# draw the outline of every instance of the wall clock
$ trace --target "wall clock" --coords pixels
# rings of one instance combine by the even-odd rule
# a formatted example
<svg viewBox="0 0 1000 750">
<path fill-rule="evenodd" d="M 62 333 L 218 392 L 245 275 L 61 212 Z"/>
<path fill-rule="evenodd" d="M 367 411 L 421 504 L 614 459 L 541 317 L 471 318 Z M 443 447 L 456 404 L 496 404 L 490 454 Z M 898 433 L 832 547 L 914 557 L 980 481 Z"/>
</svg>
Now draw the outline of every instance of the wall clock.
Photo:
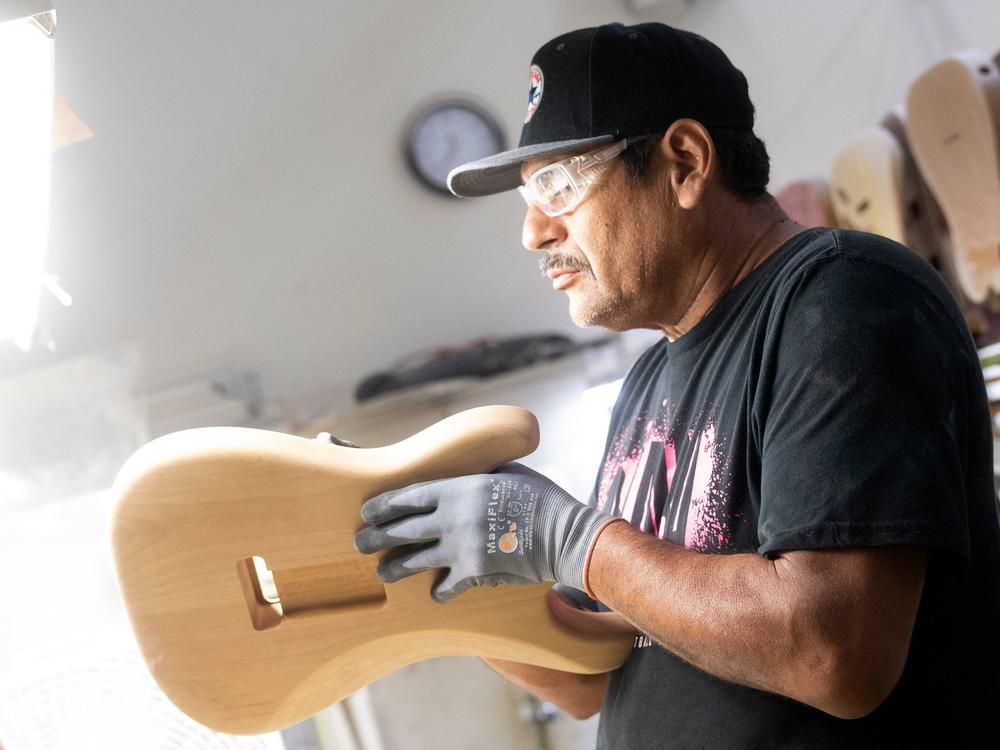
<svg viewBox="0 0 1000 750">
<path fill-rule="evenodd" d="M 406 136 L 406 152 L 410 167 L 421 182 L 434 190 L 451 195 L 447 187 L 447 176 L 450 170 L 461 164 L 505 151 L 505 138 L 499 122 L 481 106 L 463 98 L 449 98 L 424 106 L 413 119 Z"/>
</svg>

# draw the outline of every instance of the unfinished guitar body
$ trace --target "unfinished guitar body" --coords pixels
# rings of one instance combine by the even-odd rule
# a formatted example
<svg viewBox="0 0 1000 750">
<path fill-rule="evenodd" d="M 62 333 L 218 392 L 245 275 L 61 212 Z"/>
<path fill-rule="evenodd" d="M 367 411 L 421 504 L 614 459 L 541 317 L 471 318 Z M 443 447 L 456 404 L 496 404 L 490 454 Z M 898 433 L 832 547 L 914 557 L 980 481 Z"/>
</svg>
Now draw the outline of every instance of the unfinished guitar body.
<svg viewBox="0 0 1000 750">
<path fill-rule="evenodd" d="M 905 210 L 905 244 L 934 266 L 941 276 L 960 308 L 968 326 L 978 345 L 996 340 L 1000 332 L 1000 317 L 994 309 L 995 294 L 991 293 L 987 302 L 976 304 L 969 298 L 959 280 L 952 250 L 948 224 L 934 196 L 920 172 L 912 153 L 907 136 L 905 112 L 899 107 L 886 114 L 880 124 L 896 137 L 903 157 L 903 186 L 902 199 Z"/>
<path fill-rule="evenodd" d="M 958 282 L 950 249 L 947 223 L 934 197 L 923 178 L 913 157 L 906 132 L 905 113 L 899 106 L 887 113 L 879 124 L 894 137 L 901 158 L 902 178 L 900 201 L 903 214 L 905 244 L 934 266 L 939 271 L 957 300 L 968 302 Z"/>
<path fill-rule="evenodd" d="M 375 575 L 376 558 L 355 552 L 352 537 L 364 525 L 359 513 L 363 501 L 384 491 L 431 479 L 486 472 L 536 449 L 537 423 L 529 411 L 495 405 L 456 414 L 395 445 L 372 449 L 349 448 L 282 433 L 235 427 L 198 428 L 165 435 L 143 446 L 124 464 L 113 487 L 119 498 L 113 521 L 114 558 L 121 592 L 143 656 L 159 686 L 181 710 L 208 727 L 235 734 L 261 733 L 290 726 L 404 664 L 442 655 L 477 655 L 508 659 L 579 673 L 598 673 L 619 667 L 631 647 L 631 637 L 619 630 L 612 636 L 571 631 L 554 618 L 546 601 L 550 584 L 473 588 L 444 606 L 429 598 L 433 571 L 384 585 Z"/>
<path fill-rule="evenodd" d="M 890 132 L 877 125 L 863 132 L 841 151 L 834 160 L 831 177 L 831 200 L 838 226 L 878 234 L 902 243 L 906 240 L 903 194 L 903 157 L 900 147 Z"/>
<path fill-rule="evenodd" d="M 930 68 L 913 83 L 908 93 L 906 128 L 914 158 L 946 217 L 950 230 L 953 257 L 959 281 L 969 299 L 977 303 L 986 300 L 990 290 L 1000 291 L 1000 136 L 1000 73 L 995 62 L 983 54 L 971 50 L 946 59 Z"/>
</svg>

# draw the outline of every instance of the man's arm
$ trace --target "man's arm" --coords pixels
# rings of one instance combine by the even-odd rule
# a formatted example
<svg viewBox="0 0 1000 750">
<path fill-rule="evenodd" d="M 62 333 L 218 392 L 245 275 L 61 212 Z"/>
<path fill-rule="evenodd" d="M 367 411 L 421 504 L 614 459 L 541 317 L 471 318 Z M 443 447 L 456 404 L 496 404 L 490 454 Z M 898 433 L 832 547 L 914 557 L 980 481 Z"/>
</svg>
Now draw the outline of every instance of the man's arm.
<svg viewBox="0 0 1000 750">
<path fill-rule="evenodd" d="M 698 667 L 721 678 L 795 699 L 840 718 L 858 718 L 872 712 L 895 687 L 905 663 L 927 564 L 927 548 L 900 547 L 806 550 L 784 553 L 772 560 L 753 554 L 710 555 L 697 553 L 637 530 L 626 523 L 612 523 L 600 534 L 592 551 L 586 582 L 592 595 L 624 616 L 664 647 Z"/>
<path fill-rule="evenodd" d="M 577 719 L 586 719 L 599 711 L 608 687 L 610 673 L 587 675 L 575 674 L 506 660 L 483 658 L 484 662 L 502 676 L 541 699 L 552 702 Z"/>
<path fill-rule="evenodd" d="M 922 547 L 851 548 L 785 552 L 770 560 L 751 553 L 722 555 L 697 553 L 654 537 L 584 505 L 542 475 L 514 463 L 492 473 L 428 482 L 370 498 L 362 508 L 362 517 L 369 525 L 355 535 L 355 548 L 364 553 L 395 550 L 380 561 L 376 573 L 388 583 L 425 570 L 447 568 L 447 575 L 432 586 L 430 595 L 443 604 L 473 585 L 550 580 L 581 588 L 680 657 L 721 678 L 790 697 L 841 718 L 862 717 L 876 708 L 894 687 L 903 669 L 923 584 L 928 552 Z M 514 536 L 507 554 L 494 554 L 483 517 L 497 497 L 510 504 L 505 522 Z"/>
</svg>

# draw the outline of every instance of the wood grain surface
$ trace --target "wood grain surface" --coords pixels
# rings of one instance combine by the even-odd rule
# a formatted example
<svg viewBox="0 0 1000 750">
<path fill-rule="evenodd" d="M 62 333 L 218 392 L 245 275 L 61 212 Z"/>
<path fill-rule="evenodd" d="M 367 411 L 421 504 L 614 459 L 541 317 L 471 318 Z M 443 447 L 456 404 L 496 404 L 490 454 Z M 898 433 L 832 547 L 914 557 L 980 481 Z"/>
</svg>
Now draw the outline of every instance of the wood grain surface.
<svg viewBox="0 0 1000 750">
<path fill-rule="evenodd" d="M 934 65 L 914 81 L 907 94 L 906 130 L 913 156 L 946 217 L 950 232 L 953 258 L 958 279 L 967 297 L 975 303 L 983 302 L 991 290 L 1000 292 L 1000 71 L 994 61 L 982 53 L 969 51 L 957 54 Z"/>
<path fill-rule="evenodd" d="M 580 615 L 572 630 L 553 614 L 547 596 L 551 583 L 471 589 L 444 606 L 429 598 L 434 571 L 385 585 L 375 576 L 376 557 L 359 555 L 353 548 L 353 536 L 364 524 L 358 511 L 365 500 L 387 490 L 426 480 L 484 472 L 534 451 L 538 442 L 538 425 L 532 413 L 516 407 L 489 406 L 458 413 L 395 445 L 370 449 L 347 448 L 284 433 L 237 427 L 215 427 L 186 430 L 159 437 L 138 450 L 121 469 L 113 487 L 118 499 L 111 530 L 114 559 L 121 593 L 144 658 L 159 686 L 180 709 L 204 725 L 238 735 L 278 730 L 305 718 L 385 674 L 409 663 L 442 655 L 478 655 L 512 660 L 579 673 L 603 673 L 622 664 L 633 638 L 614 613 Z"/>
</svg>

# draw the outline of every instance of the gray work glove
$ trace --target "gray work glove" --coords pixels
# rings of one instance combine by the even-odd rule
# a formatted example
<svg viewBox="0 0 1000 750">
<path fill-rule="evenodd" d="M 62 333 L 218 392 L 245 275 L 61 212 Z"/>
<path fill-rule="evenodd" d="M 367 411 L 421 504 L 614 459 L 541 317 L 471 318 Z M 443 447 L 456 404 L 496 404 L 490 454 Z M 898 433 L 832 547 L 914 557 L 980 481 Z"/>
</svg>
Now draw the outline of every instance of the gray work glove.
<svg viewBox="0 0 1000 750">
<path fill-rule="evenodd" d="M 384 582 L 394 582 L 404 577 L 432 569 L 448 569 L 432 587 L 431 596 L 443 604 L 474 585 L 494 586 L 498 583 L 530 583 L 555 580 L 582 590 L 584 586 L 584 569 L 591 546 L 599 531 L 615 518 L 585 506 L 547 478 L 517 463 L 504 465 L 490 474 L 473 475 L 416 484 L 376 496 L 365 502 L 360 514 L 368 525 L 355 535 L 355 547 L 364 554 L 390 549 L 394 551 L 378 565 L 377 574 Z"/>
</svg>

